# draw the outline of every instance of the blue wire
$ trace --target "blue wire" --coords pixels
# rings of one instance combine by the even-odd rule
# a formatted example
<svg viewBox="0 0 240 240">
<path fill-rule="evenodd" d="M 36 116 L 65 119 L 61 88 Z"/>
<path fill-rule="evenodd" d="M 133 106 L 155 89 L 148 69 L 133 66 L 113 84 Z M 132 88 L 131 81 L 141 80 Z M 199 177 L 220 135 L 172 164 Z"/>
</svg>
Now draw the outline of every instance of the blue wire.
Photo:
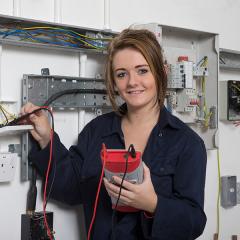
<svg viewBox="0 0 240 240">
<path fill-rule="evenodd" d="M 87 46 L 82 43 L 81 42 L 82 41 L 84 41 L 96 47 L 101 48 L 106 48 L 107 44 L 107 41 L 106 43 L 102 40 L 101 39 L 97 40 L 93 40 L 85 39 L 81 37 L 74 33 L 64 29 L 52 29 L 49 31 L 47 31 L 43 29 L 38 29 L 30 31 L 28 31 L 20 29 L 14 29 L 16 30 L 12 30 L 5 32 L 0 32 L 1 35 L 5 35 L 1 38 L 5 38 L 9 36 L 16 36 L 20 38 L 30 38 L 30 39 L 44 43 L 48 43 L 50 44 L 68 46 L 73 47 L 90 47 L 92 46 Z M 70 36 L 58 35 L 64 38 L 65 39 L 58 39 L 59 41 L 58 42 L 49 40 L 47 40 L 37 37 L 33 36 L 33 34 L 37 34 L 42 33 L 46 35 L 46 37 L 57 37 L 56 33 L 60 33 L 58 32 L 63 32 L 68 34 Z M 79 45 L 79 43 L 74 44 L 72 43 L 66 42 L 66 40 L 71 38 L 72 37 L 76 42 L 76 40 L 80 41 L 80 42 L 80 46 Z"/>
</svg>

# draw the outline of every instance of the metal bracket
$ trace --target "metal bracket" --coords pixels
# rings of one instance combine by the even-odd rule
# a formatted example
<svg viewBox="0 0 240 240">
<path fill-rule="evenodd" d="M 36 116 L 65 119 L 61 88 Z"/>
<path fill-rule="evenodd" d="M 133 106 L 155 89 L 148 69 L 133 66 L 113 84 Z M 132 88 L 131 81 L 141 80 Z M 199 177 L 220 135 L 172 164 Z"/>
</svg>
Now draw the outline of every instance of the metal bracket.
<svg viewBox="0 0 240 240">
<path fill-rule="evenodd" d="M 62 109 L 87 108 L 111 108 L 111 105 L 106 93 L 104 84 L 103 79 L 93 78 L 65 77 L 67 76 L 31 75 L 24 75 L 23 80 L 23 105 L 29 101 L 36 105 L 42 105 L 51 97 L 60 92 L 67 90 L 74 90 L 78 89 L 82 91 L 82 94 L 71 94 L 63 95 L 58 98 L 51 103 L 51 106 L 60 110 Z M 89 92 L 86 90 L 92 90 Z"/>
<path fill-rule="evenodd" d="M 96 78 L 86 78 L 72 77 L 60 76 L 38 75 L 24 75 L 23 80 L 23 97 L 22 95 L 23 105 L 29 101 L 36 105 L 42 106 L 50 97 L 57 93 L 67 90 L 79 89 L 84 90 L 90 89 L 92 93 L 74 94 L 62 95 L 51 103 L 51 107 L 52 107 L 56 110 L 71 110 L 80 108 L 83 109 L 91 109 L 97 115 L 101 115 L 103 110 L 105 111 L 111 110 L 111 105 L 105 90 L 105 86 L 103 80 L 99 74 Z M 21 180 L 24 181 L 31 179 L 31 164 L 28 160 L 28 153 L 31 148 L 31 142 L 29 138 L 29 134 L 27 133 L 22 135 L 21 163 Z M 102 91 L 94 91 L 96 90 L 104 90 Z M 118 102 L 121 103 L 121 102 L 118 98 Z"/>
</svg>

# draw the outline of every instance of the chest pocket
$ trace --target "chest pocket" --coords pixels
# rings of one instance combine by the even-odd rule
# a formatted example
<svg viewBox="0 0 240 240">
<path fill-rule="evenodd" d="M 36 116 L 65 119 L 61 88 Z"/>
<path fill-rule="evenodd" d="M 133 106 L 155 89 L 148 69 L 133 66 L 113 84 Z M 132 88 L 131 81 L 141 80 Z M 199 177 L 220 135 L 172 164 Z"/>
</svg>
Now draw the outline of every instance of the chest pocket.
<svg viewBox="0 0 240 240">
<path fill-rule="evenodd" d="M 157 194 L 161 194 L 162 196 L 169 197 L 172 195 L 173 191 L 173 180 L 175 173 L 175 168 L 171 165 L 167 163 L 163 164 L 159 164 L 161 163 L 158 164 L 150 169 L 151 175 L 151 179 L 155 190 Z"/>
</svg>

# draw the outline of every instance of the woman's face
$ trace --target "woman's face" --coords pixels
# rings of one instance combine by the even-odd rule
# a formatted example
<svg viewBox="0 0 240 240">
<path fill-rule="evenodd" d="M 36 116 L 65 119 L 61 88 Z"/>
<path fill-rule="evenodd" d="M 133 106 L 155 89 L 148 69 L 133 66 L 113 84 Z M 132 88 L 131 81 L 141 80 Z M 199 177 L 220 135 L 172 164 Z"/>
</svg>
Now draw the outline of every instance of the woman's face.
<svg viewBox="0 0 240 240">
<path fill-rule="evenodd" d="M 116 89 L 127 105 L 129 110 L 135 110 L 143 108 L 149 108 L 153 107 L 156 103 L 157 98 L 156 83 L 154 77 L 146 60 L 140 52 L 134 49 L 130 48 L 126 48 L 118 51 L 114 56 L 113 61 L 113 71 Z"/>
</svg>

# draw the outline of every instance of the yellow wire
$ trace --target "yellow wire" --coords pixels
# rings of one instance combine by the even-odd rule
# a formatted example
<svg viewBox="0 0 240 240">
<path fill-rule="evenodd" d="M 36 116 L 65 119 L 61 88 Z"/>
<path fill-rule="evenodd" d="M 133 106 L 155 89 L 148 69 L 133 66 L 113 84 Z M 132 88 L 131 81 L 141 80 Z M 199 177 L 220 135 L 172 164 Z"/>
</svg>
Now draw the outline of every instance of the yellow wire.
<svg viewBox="0 0 240 240">
<path fill-rule="evenodd" d="M 97 38 L 89 37 L 85 35 L 79 33 L 72 30 L 67 30 L 62 28 L 52 27 L 31 27 L 27 28 L 22 28 L 22 30 L 29 30 L 42 29 L 46 29 L 59 30 L 63 30 L 71 32 L 79 36 L 92 40 L 102 40 L 109 41 L 113 38 Z"/>
<path fill-rule="evenodd" d="M 1 124 L 5 125 L 7 122 L 5 119 L 4 121 L 0 122 L 0 124 Z M 16 117 L 11 117 L 7 119 L 9 120 L 8 121 L 14 120 Z"/>
<path fill-rule="evenodd" d="M 0 108 L 11 117 L 16 117 L 15 114 L 10 113 L 6 108 L 4 108 L 2 104 L 0 104 Z"/>
<path fill-rule="evenodd" d="M 210 116 L 210 113 L 208 113 L 206 104 L 205 89 L 205 76 L 203 76 L 202 79 L 202 89 L 204 100 L 203 108 L 204 116 L 204 126 L 207 127 L 208 127 L 209 120 Z"/>
<path fill-rule="evenodd" d="M 233 87 L 237 89 L 239 91 L 240 91 L 240 87 L 239 89 L 236 85 L 231 84 L 231 87 Z"/>
<path fill-rule="evenodd" d="M 204 100 L 203 113 L 204 111 L 204 126 L 207 127 L 209 126 L 210 116 L 211 118 L 212 113 L 207 111 L 206 96 L 205 97 L 206 93 L 205 91 L 206 87 L 206 78 L 204 75 L 202 78 L 202 89 Z M 201 67 L 206 67 L 208 63 L 208 58 L 206 57 L 201 65 Z"/>
<path fill-rule="evenodd" d="M 71 30 L 67 30 L 67 31 L 72 32 L 84 38 L 92 40 L 112 40 L 109 38 L 110 39 L 99 38 L 95 38 L 89 37 L 85 35 L 83 35 Z M 61 30 L 65 30 L 65 29 L 50 27 L 33 27 L 29 28 L 24 28 L 21 30 L 27 30 L 42 29 L 48 29 Z M 79 41 L 89 46 L 98 50 L 100 50 L 103 48 L 95 46 L 87 42 L 82 39 L 76 39 Z M 74 37 L 65 33 L 66 35 L 67 36 L 72 38 Z M 36 39 L 35 41 L 37 42 Z"/>
<path fill-rule="evenodd" d="M 217 202 L 217 232 L 218 238 L 219 240 L 220 226 L 220 202 L 221 186 L 221 174 L 220 159 L 219 149 L 217 149 L 217 154 L 218 170 L 218 187 Z"/>
<path fill-rule="evenodd" d="M 204 61 L 203 62 L 200 66 L 202 67 L 206 67 L 208 63 L 208 57 L 204 57 Z"/>
</svg>

